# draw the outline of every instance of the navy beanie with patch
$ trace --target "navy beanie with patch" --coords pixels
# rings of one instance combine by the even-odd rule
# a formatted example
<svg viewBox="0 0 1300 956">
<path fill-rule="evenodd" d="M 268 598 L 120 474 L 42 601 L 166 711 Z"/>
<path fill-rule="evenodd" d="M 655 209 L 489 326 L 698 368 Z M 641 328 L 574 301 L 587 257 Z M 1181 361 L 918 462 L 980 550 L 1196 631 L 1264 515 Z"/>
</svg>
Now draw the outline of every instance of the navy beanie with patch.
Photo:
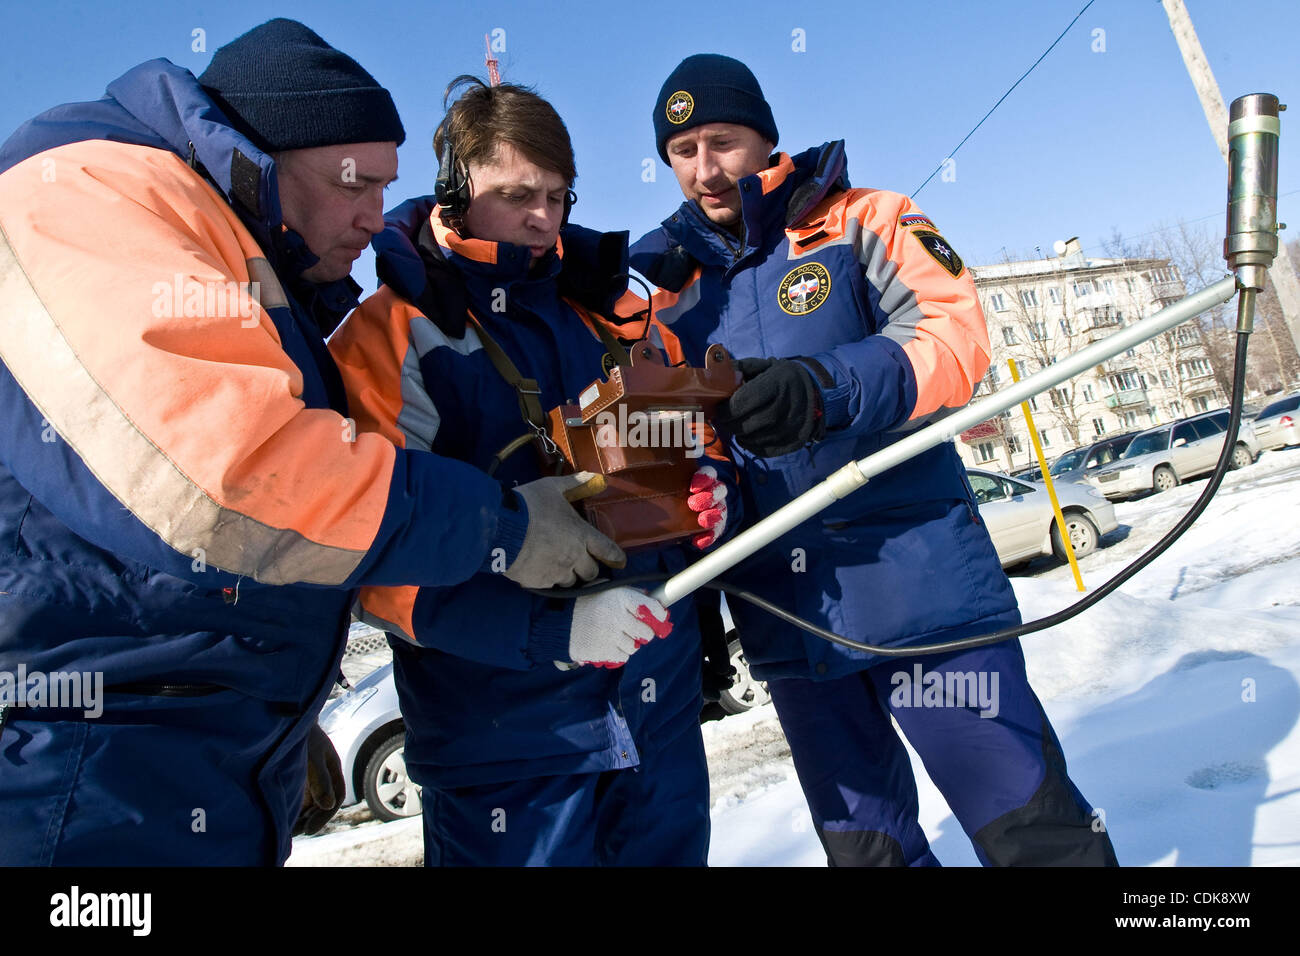
<svg viewBox="0 0 1300 956">
<path fill-rule="evenodd" d="M 753 73 L 740 61 L 719 54 L 697 54 L 686 58 L 673 70 L 663 85 L 655 104 L 653 118 L 659 155 L 667 162 L 666 142 L 674 135 L 700 125 L 718 122 L 738 124 L 754 129 L 774 145 L 778 142 L 778 133 L 771 110 Z"/>
<path fill-rule="evenodd" d="M 218 49 L 198 81 L 238 128 L 262 150 L 268 152 L 363 142 L 404 142 L 405 133 L 390 93 L 352 58 L 334 48 L 306 26 L 294 20 L 277 18 L 260 25 Z"/>
</svg>

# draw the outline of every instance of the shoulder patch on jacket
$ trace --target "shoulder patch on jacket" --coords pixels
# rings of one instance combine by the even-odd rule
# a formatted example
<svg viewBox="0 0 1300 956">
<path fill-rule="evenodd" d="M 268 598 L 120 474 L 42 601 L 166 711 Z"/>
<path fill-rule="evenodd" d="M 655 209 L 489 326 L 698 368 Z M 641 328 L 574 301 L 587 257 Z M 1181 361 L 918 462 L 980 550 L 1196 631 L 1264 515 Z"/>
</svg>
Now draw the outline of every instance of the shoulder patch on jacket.
<svg viewBox="0 0 1300 956">
<path fill-rule="evenodd" d="M 899 221 L 899 225 L 903 227 L 923 227 L 929 230 L 937 232 L 937 228 L 931 220 L 922 215 L 905 215 L 900 217 Z"/>
<path fill-rule="evenodd" d="M 963 263 L 958 255 L 937 232 L 925 230 L 918 230 L 911 233 L 925 249 L 928 254 L 955 278 L 960 275 L 964 267 Z"/>
</svg>

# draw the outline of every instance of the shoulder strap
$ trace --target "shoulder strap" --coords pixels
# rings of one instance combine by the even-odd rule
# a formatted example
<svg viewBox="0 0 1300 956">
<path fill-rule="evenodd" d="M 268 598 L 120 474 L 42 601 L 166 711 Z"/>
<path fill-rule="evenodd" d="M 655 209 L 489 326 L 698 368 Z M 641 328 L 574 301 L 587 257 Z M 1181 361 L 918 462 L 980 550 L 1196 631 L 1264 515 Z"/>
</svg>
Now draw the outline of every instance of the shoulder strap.
<svg viewBox="0 0 1300 956">
<path fill-rule="evenodd" d="M 606 349 L 616 365 L 630 365 L 630 358 L 623 343 L 610 329 L 605 318 L 598 313 L 591 312 L 592 324 Z"/>
<path fill-rule="evenodd" d="M 466 309 L 467 323 L 475 329 L 490 360 L 499 374 L 516 391 L 522 418 L 535 430 L 545 432 L 547 417 L 540 403 L 541 392 L 537 381 L 524 377 L 497 342 L 489 335 L 483 325 L 470 309 Z"/>
</svg>

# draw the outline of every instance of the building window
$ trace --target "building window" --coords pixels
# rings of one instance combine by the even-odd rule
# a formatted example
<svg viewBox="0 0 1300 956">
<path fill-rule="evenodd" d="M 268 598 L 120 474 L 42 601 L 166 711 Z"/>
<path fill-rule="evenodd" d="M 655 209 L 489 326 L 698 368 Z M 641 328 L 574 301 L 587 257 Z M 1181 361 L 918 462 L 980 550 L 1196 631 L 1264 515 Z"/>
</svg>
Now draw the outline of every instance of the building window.
<svg viewBox="0 0 1300 956">
<path fill-rule="evenodd" d="M 1207 376 L 1211 373 L 1211 369 L 1207 359 L 1195 359 L 1180 364 L 1180 375 L 1184 379 Z"/>
<path fill-rule="evenodd" d="M 1130 277 L 1125 279 L 1126 287 L 1127 292 L 1132 293 L 1136 293 L 1136 284 L 1133 278 Z"/>
<path fill-rule="evenodd" d="M 1043 429 L 1039 429 L 1039 435 L 1040 441 L 1043 447 L 1049 447 L 1051 443 L 1047 430 Z"/>
<path fill-rule="evenodd" d="M 1095 436 L 1099 437 L 1105 435 L 1105 424 L 1103 419 L 1099 418 L 1092 418 L 1092 424 Z"/>
<path fill-rule="evenodd" d="M 1063 335 L 1068 337 L 1072 335 L 1072 327 L 1070 321 L 1065 318 L 1059 319 L 1059 326 Z"/>
<path fill-rule="evenodd" d="M 1140 381 L 1135 373 L 1129 371 L 1109 376 L 1108 381 L 1114 391 L 1120 392 L 1141 389 Z"/>
<path fill-rule="evenodd" d="M 1007 326 L 1002 326 L 1002 332 L 1005 345 L 1014 345 L 1018 344 L 1016 334 L 1014 328 Z"/>
<path fill-rule="evenodd" d="M 1083 397 L 1085 401 L 1090 402 L 1095 401 L 1095 395 L 1093 387 L 1090 383 L 1083 386 Z"/>
<path fill-rule="evenodd" d="M 1175 416 L 1182 416 L 1182 406 L 1180 400 L 1171 400 L 1169 404 L 1171 413 Z"/>
<path fill-rule="evenodd" d="M 1032 411 L 1038 411 L 1038 407 L 1036 399 L 1036 396 L 1031 396 L 1029 399 L 1029 404 Z"/>
<path fill-rule="evenodd" d="M 1073 290 L 1076 297 L 1082 297 L 1090 294 L 1092 290 L 1090 281 L 1081 281 L 1075 282 L 1073 286 Z"/>
<path fill-rule="evenodd" d="M 995 444 L 992 442 L 984 442 L 976 445 L 976 449 L 980 462 L 986 462 L 992 460 L 995 454 Z"/>
<path fill-rule="evenodd" d="M 1162 368 L 1160 371 L 1160 377 L 1162 385 L 1167 388 L 1172 386 L 1172 378 L 1168 369 Z"/>
<path fill-rule="evenodd" d="M 1029 290 L 1023 290 L 1019 293 L 1022 304 L 1026 307 L 1038 307 L 1039 303 L 1038 295 L 1036 290 L 1031 289 Z"/>
<path fill-rule="evenodd" d="M 1006 308 L 1004 296 L 1000 293 L 995 293 L 990 295 L 990 305 L 994 311 L 1005 311 Z"/>
<path fill-rule="evenodd" d="M 1106 279 L 1103 284 L 1105 291 L 1108 295 L 1113 295 L 1115 290 L 1114 289 L 1114 284 L 1112 280 Z"/>
<path fill-rule="evenodd" d="M 1023 450 L 1023 446 L 1018 436 L 1013 434 L 1008 434 L 1005 439 L 1009 450 L 1012 454 L 1020 454 Z"/>
<path fill-rule="evenodd" d="M 1029 333 L 1032 341 L 1044 341 L 1047 337 L 1046 323 L 1042 321 L 1029 321 Z"/>
<path fill-rule="evenodd" d="M 1192 404 L 1197 411 L 1207 411 L 1209 407 L 1209 398 L 1206 396 L 1200 396 L 1193 400 Z"/>
<path fill-rule="evenodd" d="M 1137 411 L 1128 411 L 1124 413 L 1124 420 L 1125 426 L 1131 429 L 1137 426 Z"/>
<path fill-rule="evenodd" d="M 1051 389 L 1050 394 L 1053 406 L 1058 408 L 1067 407 L 1071 404 L 1069 400 L 1069 393 L 1067 389 L 1063 387 Z"/>
<path fill-rule="evenodd" d="M 1192 326 L 1184 325 L 1180 326 L 1176 334 L 1176 341 L 1180 344 L 1191 344 L 1198 341 L 1198 337 L 1195 330 Z"/>
<path fill-rule="evenodd" d="M 1059 305 L 1061 302 L 1060 288 L 1053 286 L 1047 288 L 1047 291 L 1050 304 Z"/>
</svg>

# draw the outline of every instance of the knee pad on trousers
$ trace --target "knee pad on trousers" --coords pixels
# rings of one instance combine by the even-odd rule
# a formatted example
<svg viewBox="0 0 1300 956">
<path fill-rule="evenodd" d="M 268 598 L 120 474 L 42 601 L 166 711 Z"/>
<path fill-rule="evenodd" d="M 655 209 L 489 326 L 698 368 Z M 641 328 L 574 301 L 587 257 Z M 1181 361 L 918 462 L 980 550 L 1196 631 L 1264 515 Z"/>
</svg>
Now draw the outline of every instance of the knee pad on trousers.
<svg viewBox="0 0 1300 956">
<path fill-rule="evenodd" d="M 1064 758 L 1051 727 L 1044 717 L 1043 746 L 1046 769 L 1043 783 L 1024 806 L 1006 813 L 981 828 L 972 838 L 989 866 L 1119 866 L 1112 844 L 1104 828 L 1094 829 L 1094 820 L 1085 800 L 1068 778 Z"/>
</svg>

